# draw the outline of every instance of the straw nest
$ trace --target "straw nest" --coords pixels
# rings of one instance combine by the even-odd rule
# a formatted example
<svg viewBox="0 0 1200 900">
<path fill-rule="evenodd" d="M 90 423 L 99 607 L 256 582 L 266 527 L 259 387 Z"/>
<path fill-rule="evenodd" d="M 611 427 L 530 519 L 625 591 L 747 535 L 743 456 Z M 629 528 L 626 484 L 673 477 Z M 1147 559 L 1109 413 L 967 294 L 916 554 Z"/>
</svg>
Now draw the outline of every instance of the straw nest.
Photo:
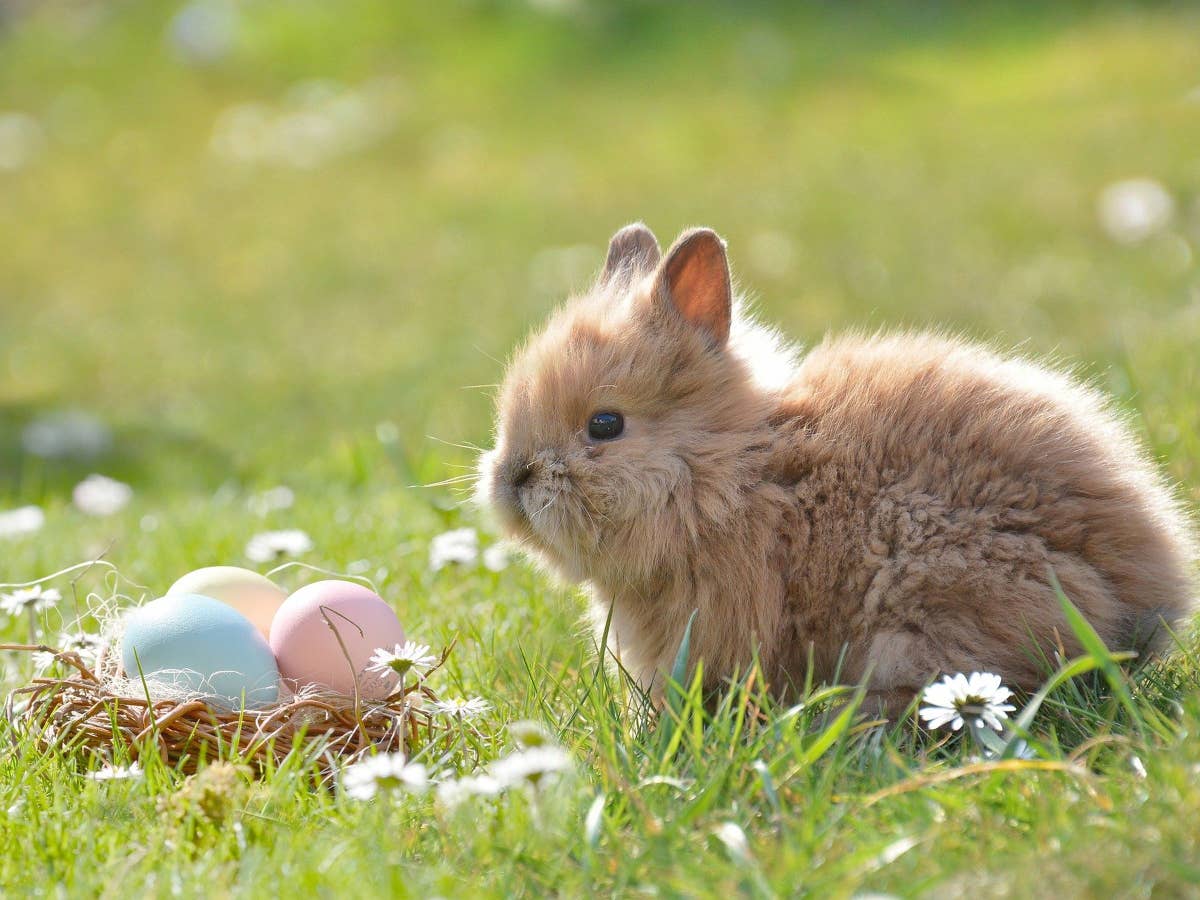
<svg viewBox="0 0 1200 900">
<path fill-rule="evenodd" d="M 29 733 L 42 751 L 54 747 L 95 752 L 111 761 L 117 748 L 133 761 L 155 751 L 166 764 L 192 774 L 206 761 L 235 758 L 262 771 L 295 750 L 307 750 L 325 773 L 373 752 L 413 752 L 449 729 L 428 708 L 438 698 L 423 682 L 408 685 L 382 701 L 311 689 L 288 694 L 269 707 L 231 712 L 192 697 L 148 697 L 142 685 L 124 677 L 116 654 L 102 652 L 92 667 L 75 651 L 60 651 L 47 645 L 0 645 L 0 650 L 52 653 L 69 675 L 43 676 L 12 692 L 6 703 L 5 718 Z M 454 644 L 442 653 L 434 669 L 443 665 Z"/>
</svg>

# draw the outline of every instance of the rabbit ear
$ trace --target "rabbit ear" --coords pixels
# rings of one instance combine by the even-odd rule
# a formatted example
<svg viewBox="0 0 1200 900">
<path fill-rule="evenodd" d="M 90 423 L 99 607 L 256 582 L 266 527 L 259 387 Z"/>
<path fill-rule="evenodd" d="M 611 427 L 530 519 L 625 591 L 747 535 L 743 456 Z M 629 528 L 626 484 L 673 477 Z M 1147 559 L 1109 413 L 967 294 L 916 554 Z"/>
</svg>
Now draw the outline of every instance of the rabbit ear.
<svg viewBox="0 0 1200 900">
<path fill-rule="evenodd" d="M 651 230 L 642 223 L 638 222 L 627 225 L 619 230 L 611 239 L 604 268 L 599 280 L 601 284 L 613 283 L 618 280 L 628 283 L 653 270 L 661 258 L 661 253 L 657 240 Z"/>
<path fill-rule="evenodd" d="M 656 296 L 671 306 L 686 322 L 708 334 L 719 348 L 725 345 L 729 336 L 732 311 L 732 295 L 730 277 L 724 242 L 714 231 L 705 227 L 684 232 L 672 247 L 656 278 Z"/>
</svg>

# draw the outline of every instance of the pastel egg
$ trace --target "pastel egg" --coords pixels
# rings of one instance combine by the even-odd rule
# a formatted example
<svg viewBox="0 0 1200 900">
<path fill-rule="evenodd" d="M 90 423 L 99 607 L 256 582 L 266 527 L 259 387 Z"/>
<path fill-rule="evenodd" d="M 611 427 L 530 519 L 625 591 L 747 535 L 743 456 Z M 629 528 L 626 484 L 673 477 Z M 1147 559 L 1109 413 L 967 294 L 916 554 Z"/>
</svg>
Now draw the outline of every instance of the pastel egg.
<svg viewBox="0 0 1200 900">
<path fill-rule="evenodd" d="M 185 575 L 175 582 L 167 592 L 167 596 L 186 594 L 195 594 L 213 598 L 232 607 L 250 620 L 265 638 L 269 633 L 271 620 L 287 596 L 286 592 L 264 576 L 247 569 L 230 566 L 213 566 L 195 570 Z"/>
<path fill-rule="evenodd" d="M 268 643 L 248 619 L 232 607 L 210 597 L 193 594 L 167 595 L 132 611 L 126 616 L 121 644 L 122 662 L 127 677 L 136 681 L 141 673 L 153 695 L 156 685 L 188 695 L 195 695 L 227 710 L 245 707 L 263 706 L 278 699 L 279 673 Z"/>
<path fill-rule="evenodd" d="M 391 672 L 384 674 L 366 671 L 375 650 L 381 648 L 392 649 L 406 640 L 401 624 L 393 609 L 377 595 L 362 585 L 344 581 L 326 580 L 307 585 L 287 598 L 272 621 L 269 640 L 282 675 L 300 688 L 309 685 L 325 687 L 347 695 L 354 694 L 356 680 L 361 697 L 381 700 L 398 687 L 398 676 Z"/>
</svg>

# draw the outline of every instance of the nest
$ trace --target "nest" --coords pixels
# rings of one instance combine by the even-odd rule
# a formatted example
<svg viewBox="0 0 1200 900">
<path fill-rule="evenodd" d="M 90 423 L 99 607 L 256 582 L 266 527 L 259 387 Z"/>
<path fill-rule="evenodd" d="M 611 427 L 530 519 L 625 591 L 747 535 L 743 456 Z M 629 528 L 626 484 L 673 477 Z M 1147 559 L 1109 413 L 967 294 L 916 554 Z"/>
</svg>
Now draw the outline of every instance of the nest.
<svg viewBox="0 0 1200 900">
<path fill-rule="evenodd" d="M 308 751 L 324 773 L 374 752 L 412 752 L 450 730 L 428 711 L 428 702 L 437 702 L 437 695 L 422 682 L 408 685 L 382 701 L 311 689 L 288 695 L 272 706 L 231 712 L 217 708 L 202 700 L 184 697 L 154 699 L 132 689 L 141 686 L 124 678 L 114 654 L 102 652 L 92 668 L 76 651 L 61 651 L 44 645 L 0 645 L 0 650 L 52 653 L 71 674 L 60 677 L 43 676 L 12 692 L 5 706 L 6 719 L 29 732 L 43 751 L 53 747 L 90 751 L 112 761 L 117 749 L 133 761 L 155 751 L 167 765 L 192 774 L 207 761 L 233 758 L 263 772 L 296 750 Z M 431 671 L 443 665 L 454 644 L 450 644 Z"/>
</svg>

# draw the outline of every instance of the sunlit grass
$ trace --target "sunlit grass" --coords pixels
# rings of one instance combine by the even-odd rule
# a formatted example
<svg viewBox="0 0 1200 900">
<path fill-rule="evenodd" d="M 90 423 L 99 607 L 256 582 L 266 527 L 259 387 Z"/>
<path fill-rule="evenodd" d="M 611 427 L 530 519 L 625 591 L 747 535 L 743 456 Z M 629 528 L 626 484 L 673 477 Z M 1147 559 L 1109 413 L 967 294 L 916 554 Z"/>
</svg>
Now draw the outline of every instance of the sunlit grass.
<svg viewBox="0 0 1200 900">
<path fill-rule="evenodd" d="M 794 337 L 812 343 L 828 328 L 937 326 L 1076 363 L 1124 407 L 1185 496 L 1200 501 L 1200 181 L 1196 13 L 1187 7 L 859 6 L 584 4 L 560 13 L 517 2 L 450 3 L 439 11 L 375 0 L 241 5 L 241 36 L 226 58 L 205 67 L 179 62 L 164 39 L 174 5 L 45 3 L 0 31 L 0 109 L 34 117 L 44 136 L 30 162 L 0 178 L 0 510 L 36 503 L 47 517 L 38 533 L 0 542 L 0 583 L 29 581 L 101 553 L 150 596 L 201 564 L 246 564 L 245 544 L 258 531 L 303 528 L 315 544 L 305 563 L 370 576 L 414 638 L 438 648 L 459 638 L 438 690 L 492 702 L 481 726 L 492 758 L 511 747 L 505 724 L 528 717 L 546 723 L 578 762 L 577 775 L 536 803 L 519 794 L 446 812 L 429 796 L 364 805 L 313 787 L 311 763 L 296 758 L 261 782 L 233 773 L 226 804 L 205 809 L 175 774 L 151 763 L 141 781 L 90 782 L 77 755 L 39 752 L 24 736 L 0 733 L 0 883 L 10 892 L 157 894 L 627 895 L 656 888 L 660 895 L 1134 895 L 1194 893 L 1200 855 L 1187 811 L 1200 807 L 1200 671 L 1191 639 L 1170 662 L 1140 668 L 1128 683 L 1070 679 L 1049 696 L 1029 727 L 1041 759 L 972 763 L 972 744 L 919 737 L 911 725 L 875 730 L 829 713 L 846 695 L 781 708 L 750 678 L 710 705 L 686 686 L 665 718 L 652 719 L 609 659 L 600 670 L 574 594 L 519 563 L 496 574 L 479 565 L 429 571 L 430 538 L 455 526 L 488 527 L 451 487 L 420 487 L 459 475 L 490 436 L 490 386 L 526 329 L 590 276 L 613 229 L 642 217 L 666 240 L 685 225 L 709 223 L 727 236 L 738 282 Z M 297 109 L 297 84 L 327 79 L 387 110 L 369 138 L 306 169 L 273 157 L 239 162 L 212 147 L 229 109 L 251 102 L 279 115 Z M 1175 199 L 1170 223 L 1141 243 L 1115 244 L 1097 222 L 1096 200 L 1109 183 L 1152 177 Z M 48 410 L 83 409 L 112 428 L 112 447 L 92 459 L 43 460 L 22 449 L 21 430 Z M 130 483 L 133 502 L 114 517 L 90 518 L 70 505 L 70 488 L 93 471 Z M 296 492 L 291 508 L 263 509 L 252 498 L 281 483 Z M 28 661 L 9 654 L 0 673 L 7 688 L 28 677 Z M 65 621 L 81 612 L 63 579 Z M 12 622 L 0 636 L 24 640 L 28 623 Z M 308 577 L 297 568 L 280 577 L 290 589 Z M 106 588 L 95 572 L 79 593 Z"/>
</svg>

